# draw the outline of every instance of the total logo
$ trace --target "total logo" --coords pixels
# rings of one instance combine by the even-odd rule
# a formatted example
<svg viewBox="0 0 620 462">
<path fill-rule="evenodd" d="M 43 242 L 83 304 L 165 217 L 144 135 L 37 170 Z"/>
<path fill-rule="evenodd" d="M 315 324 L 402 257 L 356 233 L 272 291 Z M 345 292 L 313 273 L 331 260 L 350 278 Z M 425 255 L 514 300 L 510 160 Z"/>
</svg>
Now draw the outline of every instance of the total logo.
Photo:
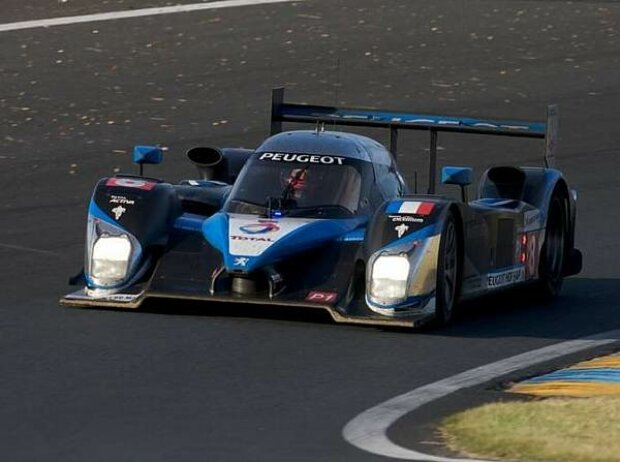
<svg viewBox="0 0 620 462">
<path fill-rule="evenodd" d="M 266 237 L 242 236 L 240 235 L 231 235 L 230 238 L 233 241 L 240 241 L 261 242 L 274 242 L 272 238 Z"/>
<path fill-rule="evenodd" d="M 270 220 L 259 220 L 258 223 L 254 223 L 242 226 L 239 228 L 243 233 L 252 235 L 257 234 L 263 234 L 280 231 L 280 227 L 278 226 L 276 221 Z"/>
</svg>

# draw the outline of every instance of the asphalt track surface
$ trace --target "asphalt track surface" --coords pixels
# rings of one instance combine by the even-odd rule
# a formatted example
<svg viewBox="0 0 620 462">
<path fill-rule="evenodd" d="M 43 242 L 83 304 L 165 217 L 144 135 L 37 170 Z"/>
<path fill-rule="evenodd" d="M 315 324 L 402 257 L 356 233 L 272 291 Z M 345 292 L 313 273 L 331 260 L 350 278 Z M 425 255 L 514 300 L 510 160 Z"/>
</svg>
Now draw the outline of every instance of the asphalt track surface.
<svg viewBox="0 0 620 462">
<path fill-rule="evenodd" d="M 170 461 L 351 461 L 382 460 L 345 443 L 341 428 L 358 413 L 393 396 L 480 365 L 554 343 L 620 327 L 620 266 L 618 262 L 620 119 L 620 4 L 611 2 L 510 1 L 310 0 L 303 2 L 10 32 L 0 34 L 0 181 L 2 197 L 0 204 L 0 445 L 3 461 Z M 561 116 L 558 164 L 579 192 L 578 245 L 585 253 L 584 273 L 567 281 L 561 298 L 549 307 L 531 302 L 526 292 L 473 304 L 452 327 L 433 331 L 407 332 L 335 325 L 319 316 L 228 307 L 215 310 L 166 302 L 139 313 L 59 308 L 57 298 L 69 290 L 65 281 L 81 267 L 87 202 L 93 184 L 101 176 L 132 169 L 127 153 L 135 143 L 160 143 L 170 148 L 164 165 L 148 172 L 174 180 L 195 175 L 182 153 L 195 144 L 255 147 L 267 133 L 270 89 L 285 84 L 291 100 L 371 106 L 442 113 L 541 119 L 547 102 L 559 103 Z M 494 164 L 540 165 L 542 146 L 534 141 L 499 140 L 474 136 L 440 136 L 440 163 L 475 166 L 477 173 Z M 162 5 L 156 1 L 47 2 L 3 0 L 0 23 Z M 488 388 L 466 391 L 400 420 L 389 433 L 402 446 L 418 447 L 433 436 L 433 423 L 446 412 L 488 398 Z M 426 135 L 402 135 L 400 161 L 410 174 L 417 168 L 423 179 Z M 447 453 L 435 444 L 423 447 L 428 452 Z"/>
</svg>

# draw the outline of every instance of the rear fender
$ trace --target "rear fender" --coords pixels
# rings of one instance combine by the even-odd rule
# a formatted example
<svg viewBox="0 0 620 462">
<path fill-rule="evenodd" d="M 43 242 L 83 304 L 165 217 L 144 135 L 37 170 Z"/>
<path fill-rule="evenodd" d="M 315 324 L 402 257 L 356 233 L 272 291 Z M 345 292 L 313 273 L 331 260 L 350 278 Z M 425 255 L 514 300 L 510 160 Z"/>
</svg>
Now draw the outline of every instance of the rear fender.
<svg viewBox="0 0 620 462">
<path fill-rule="evenodd" d="M 581 269 L 581 253 L 574 248 L 575 244 L 576 209 L 577 192 L 569 188 L 566 180 L 560 171 L 552 168 L 532 167 L 502 167 L 521 171 L 526 175 L 518 199 L 530 204 L 540 210 L 540 220 L 543 228 L 547 228 L 547 220 L 552 196 L 556 190 L 560 191 L 565 199 L 566 221 L 565 225 L 567 230 L 566 252 L 567 258 L 564 271 L 565 275 L 577 274 Z M 488 193 L 489 173 L 494 169 L 489 169 L 482 176 L 479 188 L 479 197 L 484 197 Z"/>
<path fill-rule="evenodd" d="M 575 259 L 571 256 L 579 252 L 574 249 L 575 245 L 576 205 L 577 195 L 576 190 L 570 190 L 567 182 L 560 171 L 553 169 L 547 169 L 531 167 L 522 167 L 527 176 L 525 190 L 524 201 L 529 203 L 541 210 L 543 227 L 547 228 L 547 220 L 551 199 L 555 191 L 559 191 L 565 199 L 566 220 L 565 225 L 567 231 L 566 250 L 567 257 L 566 262 L 565 275 L 575 274 L 581 270 L 581 262 L 571 262 Z M 576 271 L 570 268 L 578 268 Z"/>
<path fill-rule="evenodd" d="M 540 210 L 542 223 L 546 228 L 546 223 L 550 201 L 556 186 L 562 189 L 569 202 L 566 208 L 568 212 L 567 224 L 572 240 L 576 208 L 575 204 L 576 194 L 572 194 L 568 189 L 566 181 L 559 170 L 539 167 L 493 167 L 484 172 L 480 181 L 478 193 L 479 198 L 496 197 L 519 200 L 530 204 Z M 514 173 L 514 175 L 505 175 L 513 177 L 515 188 L 493 188 L 493 181 L 489 176 L 501 170 L 507 174 Z M 523 181 L 517 181 L 518 175 L 522 175 Z"/>
</svg>

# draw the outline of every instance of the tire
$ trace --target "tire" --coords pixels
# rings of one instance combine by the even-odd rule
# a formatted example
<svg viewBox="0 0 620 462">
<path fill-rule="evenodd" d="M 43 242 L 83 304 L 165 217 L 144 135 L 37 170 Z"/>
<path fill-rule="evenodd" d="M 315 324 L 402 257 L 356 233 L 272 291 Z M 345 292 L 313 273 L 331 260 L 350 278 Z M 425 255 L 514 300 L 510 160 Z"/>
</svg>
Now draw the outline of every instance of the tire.
<svg viewBox="0 0 620 462">
<path fill-rule="evenodd" d="M 457 304 L 460 281 L 461 256 L 460 247 L 460 241 L 458 229 L 453 213 L 449 212 L 442 228 L 437 267 L 435 321 L 437 325 L 444 325 L 450 322 Z"/>
<path fill-rule="evenodd" d="M 553 194 L 550 203 L 544 242 L 541 251 L 539 266 L 539 280 L 537 284 L 537 290 L 540 297 L 545 301 L 551 301 L 559 295 L 563 282 L 563 270 L 566 257 L 567 235 L 566 222 L 566 202 L 564 197 L 557 189 Z"/>
</svg>

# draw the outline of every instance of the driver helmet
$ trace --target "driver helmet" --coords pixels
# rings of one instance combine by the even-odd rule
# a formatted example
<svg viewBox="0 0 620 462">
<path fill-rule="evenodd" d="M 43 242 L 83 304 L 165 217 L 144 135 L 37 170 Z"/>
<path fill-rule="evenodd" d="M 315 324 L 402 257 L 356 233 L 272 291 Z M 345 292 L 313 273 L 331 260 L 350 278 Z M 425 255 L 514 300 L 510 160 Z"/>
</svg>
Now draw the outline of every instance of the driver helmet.
<svg viewBox="0 0 620 462">
<path fill-rule="evenodd" d="M 308 173 L 308 169 L 300 168 L 295 168 L 290 170 L 289 174 L 284 178 L 283 185 L 289 187 L 291 191 L 291 198 L 297 199 L 301 199 L 307 189 Z"/>
</svg>

